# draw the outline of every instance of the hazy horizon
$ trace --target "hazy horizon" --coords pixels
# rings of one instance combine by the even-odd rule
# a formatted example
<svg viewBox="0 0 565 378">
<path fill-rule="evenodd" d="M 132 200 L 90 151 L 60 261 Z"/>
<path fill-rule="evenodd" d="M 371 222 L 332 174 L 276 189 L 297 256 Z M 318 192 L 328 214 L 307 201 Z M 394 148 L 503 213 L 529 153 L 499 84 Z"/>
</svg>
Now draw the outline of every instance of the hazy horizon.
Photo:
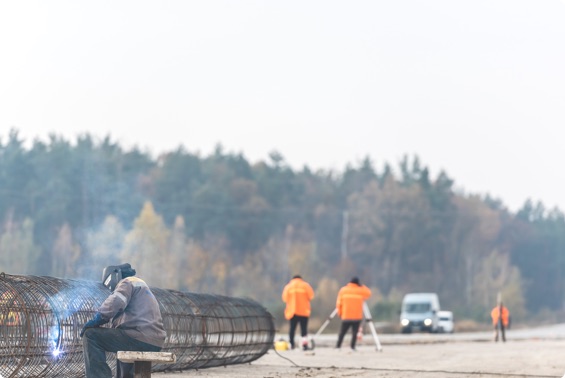
<svg viewBox="0 0 565 378">
<path fill-rule="evenodd" d="M 183 145 L 189 151 L 210 154 L 218 143 L 231 152 L 240 152 L 250 161 L 266 160 L 270 151 L 278 150 L 295 170 L 305 165 L 313 169 L 340 170 L 369 156 L 379 170 L 386 161 L 394 166 L 405 155 L 419 157 L 435 176 L 443 169 L 466 193 L 489 194 L 515 211 L 528 199 L 565 210 L 565 176 L 556 165 L 565 160 L 565 151 L 562 147 L 565 97 L 565 2 L 561 0 L 397 1 L 310 1 L 306 2 L 208 1 L 154 3 L 147 1 L 77 3 L 66 0 L 53 2 L 27 1 L 0 3 L 0 48 L 4 55 L 0 62 L 0 129 L 4 137 L 14 127 L 23 139 L 44 138 L 51 132 L 72 139 L 85 132 L 101 138 L 108 134 L 125 147 L 136 145 L 157 155 Z"/>
</svg>

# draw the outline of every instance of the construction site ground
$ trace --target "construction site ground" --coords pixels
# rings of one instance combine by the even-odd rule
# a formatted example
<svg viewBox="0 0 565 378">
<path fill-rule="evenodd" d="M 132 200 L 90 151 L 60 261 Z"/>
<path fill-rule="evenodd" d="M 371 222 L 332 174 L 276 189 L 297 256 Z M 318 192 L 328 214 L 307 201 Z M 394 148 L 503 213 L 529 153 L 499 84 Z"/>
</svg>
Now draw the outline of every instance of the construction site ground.
<svg viewBox="0 0 565 378">
<path fill-rule="evenodd" d="M 494 343 L 491 332 L 442 335 L 419 334 L 405 335 L 383 335 L 378 338 L 382 348 L 381 352 L 377 350 L 374 338 L 370 334 L 364 336 L 356 351 L 351 351 L 348 346 L 349 336 L 345 339 L 343 347 L 339 350 L 334 348 L 337 335 L 323 335 L 317 338 L 315 349 L 307 352 L 297 350 L 279 351 L 272 349 L 266 354 L 252 363 L 222 367 L 171 373 L 154 373 L 153 376 L 174 378 L 191 377 L 222 378 L 264 378 L 297 377 L 329 378 L 338 377 L 441 378 L 451 377 L 464 378 L 490 377 L 495 378 L 563 377 L 565 370 L 565 324 L 533 330 L 508 331 L 507 342 Z"/>
</svg>

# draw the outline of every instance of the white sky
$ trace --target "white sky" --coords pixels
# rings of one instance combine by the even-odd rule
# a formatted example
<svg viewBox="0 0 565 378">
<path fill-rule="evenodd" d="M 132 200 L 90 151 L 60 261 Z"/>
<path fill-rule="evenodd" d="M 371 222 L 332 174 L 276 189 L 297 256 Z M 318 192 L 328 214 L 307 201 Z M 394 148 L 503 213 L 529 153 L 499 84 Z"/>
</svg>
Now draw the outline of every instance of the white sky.
<svg viewBox="0 0 565 378">
<path fill-rule="evenodd" d="M 434 176 L 443 168 L 466 193 L 492 194 L 514 211 L 528 198 L 565 210 L 565 50 L 565 0 L 529 0 L 235 1 L 198 0 L 194 1 L 0 1 L 0 136 L 6 137 L 10 128 L 16 128 L 27 141 L 54 133 L 72 140 L 85 131 L 101 138 L 109 135 L 127 148 L 135 144 L 156 154 L 184 145 L 188 151 L 208 155 L 219 142 L 230 152 L 241 152 L 252 162 L 267 158 L 269 152 L 277 149 L 294 168 L 331 169 L 342 171 L 347 163 L 357 164 L 363 157 L 370 155 L 379 171 L 385 161 L 396 167 L 403 154 L 417 154 Z"/>
</svg>

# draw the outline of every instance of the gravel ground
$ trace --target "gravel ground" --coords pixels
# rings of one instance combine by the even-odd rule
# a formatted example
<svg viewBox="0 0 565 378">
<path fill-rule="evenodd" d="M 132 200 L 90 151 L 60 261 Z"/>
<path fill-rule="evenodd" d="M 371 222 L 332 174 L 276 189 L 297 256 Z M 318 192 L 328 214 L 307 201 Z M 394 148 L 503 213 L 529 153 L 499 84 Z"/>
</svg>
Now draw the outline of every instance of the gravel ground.
<svg viewBox="0 0 565 378">
<path fill-rule="evenodd" d="M 154 373 L 153 376 L 174 378 L 191 377 L 224 378 L 264 378 L 297 377 L 331 378 L 336 377 L 442 378 L 451 377 L 465 378 L 490 377 L 504 378 L 524 377 L 562 377 L 565 372 L 565 340 L 558 338 L 513 338 L 509 335 L 507 343 L 495 343 L 488 337 L 477 337 L 472 340 L 445 337 L 441 338 L 403 338 L 401 342 L 395 342 L 381 337 L 382 351 L 377 351 L 373 339 L 366 335 L 355 353 L 346 348 L 338 351 L 329 345 L 334 343 L 332 337 L 327 337 L 314 351 L 289 351 L 277 352 L 273 349 L 259 359 L 249 364 L 238 365 L 173 373 Z M 346 337 L 344 345 L 349 341 Z"/>
</svg>

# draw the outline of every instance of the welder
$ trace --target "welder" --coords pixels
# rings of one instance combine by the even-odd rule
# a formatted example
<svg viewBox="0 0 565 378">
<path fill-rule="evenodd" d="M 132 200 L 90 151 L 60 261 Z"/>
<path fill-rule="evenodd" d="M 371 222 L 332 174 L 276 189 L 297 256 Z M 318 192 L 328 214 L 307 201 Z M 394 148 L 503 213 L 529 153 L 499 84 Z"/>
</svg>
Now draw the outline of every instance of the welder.
<svg viewBox="0 0 565 378">
<path fill-rule="evenodd" d="M 106 361 L 106 352 L 116 353 L 120 351 L 160 351 L 164 344 L 166 335 L 158 302 L 147 284 L 141 279 L 135 276 L 136 272 L 129 263 L 107 267 L 103 269 L 102 282 L 112 292 L 109 296 L 101 305 L 93 318 L 84 325 L 80 334 L 83 339 L 83 349 L 85 360 L 85 372 L 87 378 L 112 378 L 112 372 Z M 117 361 L 116 378 L 134 378 L 133 364 Z M 107 323 L 111 323 L 110 327 L 100 327 Z"/>
</svg>

